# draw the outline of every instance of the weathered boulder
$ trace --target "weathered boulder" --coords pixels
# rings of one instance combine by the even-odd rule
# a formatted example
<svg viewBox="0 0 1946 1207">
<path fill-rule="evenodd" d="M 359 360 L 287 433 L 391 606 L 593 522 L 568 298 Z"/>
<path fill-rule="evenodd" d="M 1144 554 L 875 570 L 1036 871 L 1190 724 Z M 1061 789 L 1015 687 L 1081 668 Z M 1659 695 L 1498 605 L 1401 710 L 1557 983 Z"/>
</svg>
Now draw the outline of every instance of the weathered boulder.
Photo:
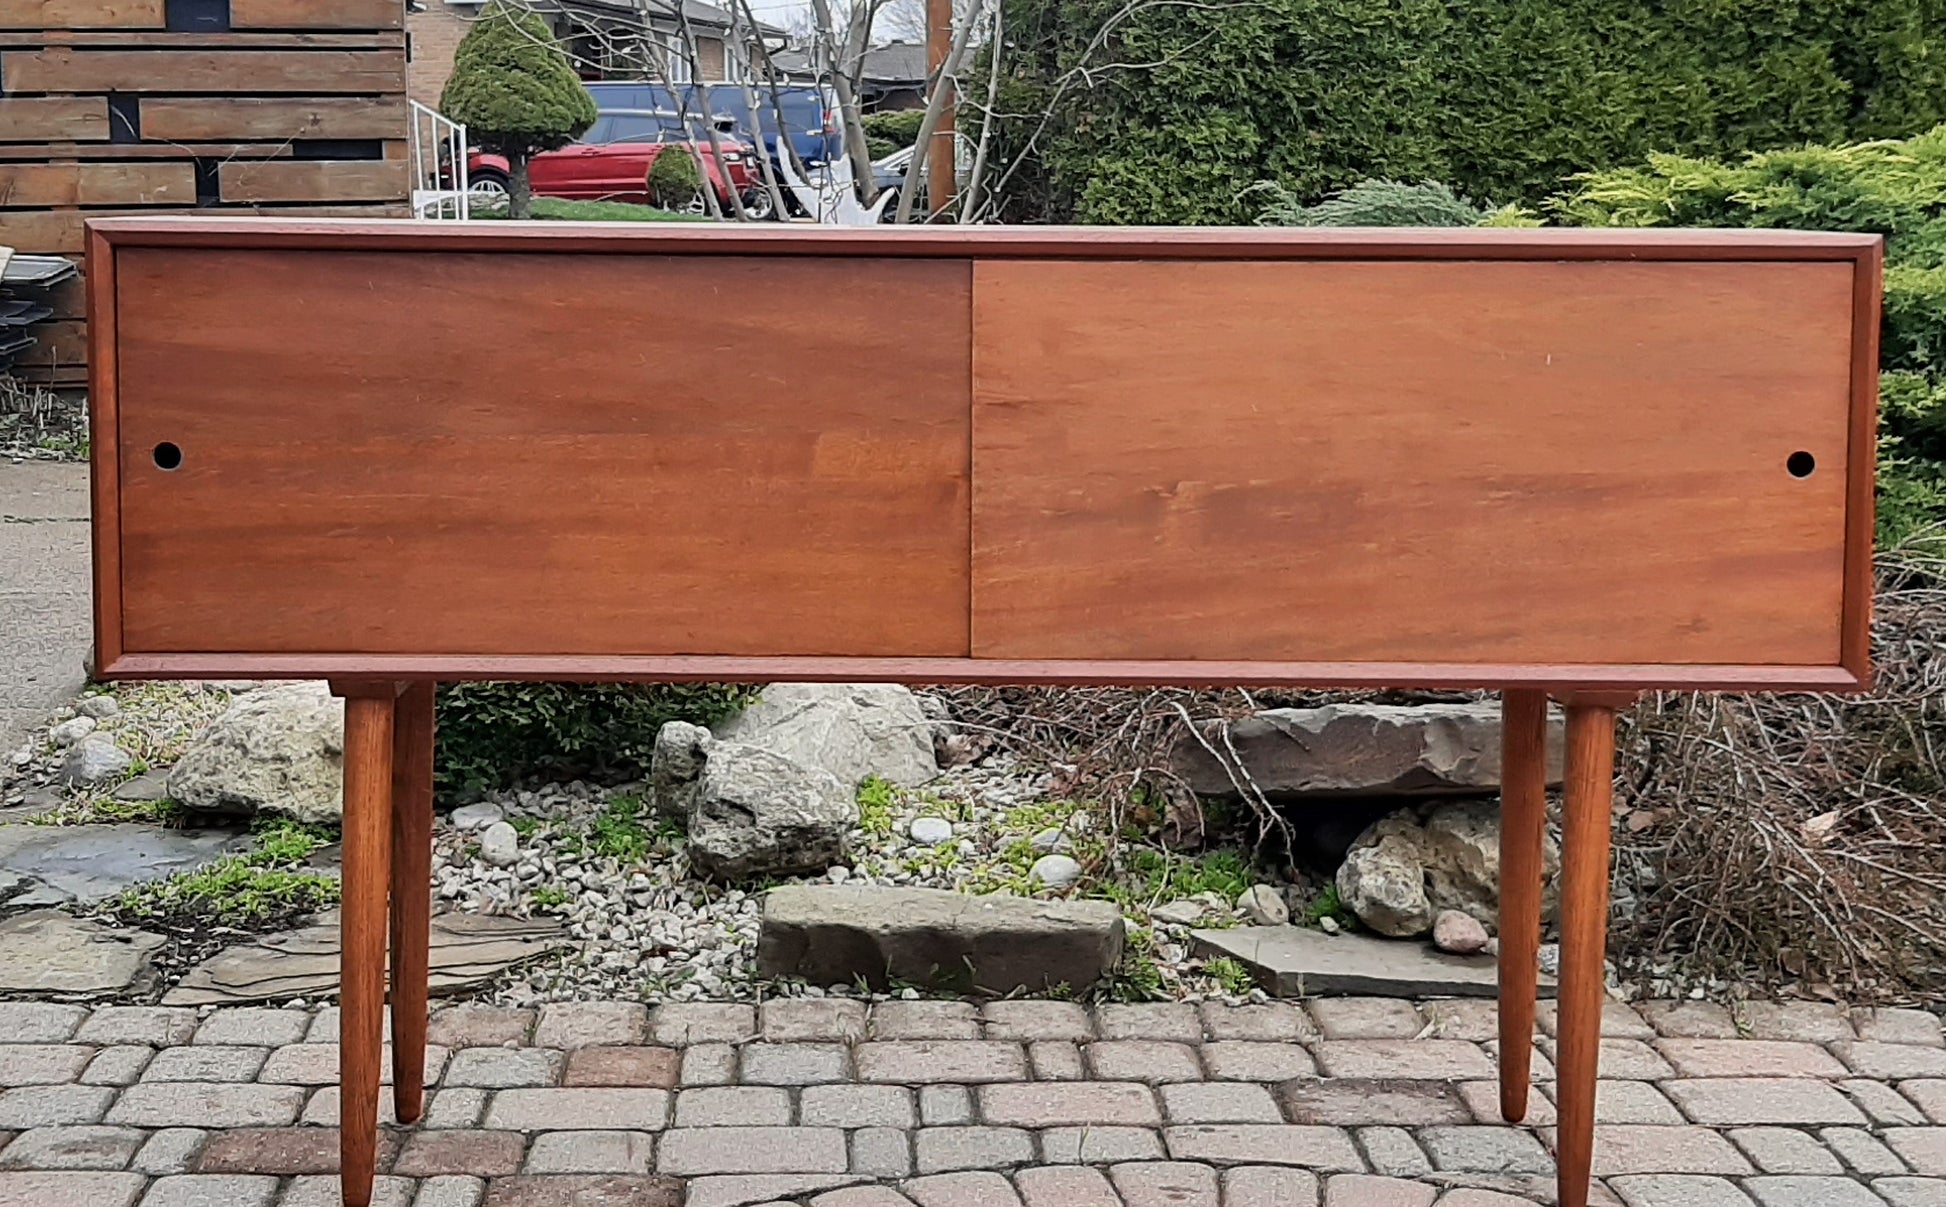
<svg viewBox="0 0 1946 1207">
<path fill-rule="evenodd" d="M 1375 823 L 1357 840 L 1336 874 L 1341 901 L 1371 929 L 1396 938 L 1427 935 L 1440 911 L 1458 910 L 1488 927 L 1496 924 L 1498 908 L 1500 815 L 1496 800 L 1476 800 L 1440 804 L 1429 808 L 1401 810 Z M 1550 834 L 1543 842 L 1544 913 L 1552 914 L 1559 863 L 1558 847 Z"/>
<path fill-rule="evenodd" d="M 1421 705 L 1336 704 L 1313 708 L 1269 709 L 1228 722 L 1213 722 L 1202 729 L 1203 740 L 1185 733 L 1174 748 L 1173 766 L 1193 791 L 1210 796 L 1235 793 L 1239 779 L 1272 796 L 1465 795 L 1495 792 L 1500 781 L 1500 711 L 1491 704 L 1433 704 Z M 1565 730 L 1559 716 L 1550 716 L 1548 743 L 1549 782 L 1559 782 Z"/>
<path fill-rule="evenodd" d="M 927 782 L 939 773 L 934 751 L 935 726 L 909 688 L 895 684 L 777 683 L 764 687 L 758 700 L 738 715 L 715 726 L 717 737 L 760 747 L 808 767 L 825 770 L 851 789 L 871 775 L 905 787 Z"/>
<path fill-rule="evenodd" d="M 92 787 L 125 775 L 133 766 L 133 759 L 112 741 L 100 735 L 89 735 L 71 746 L 62 762 L 60 777 L 63 782 L 76 787 Z"/>
<path fill-rule="evenodd" d="M 1426 893 L 1423 850 L 1416 827 L 1396 827 L 1389 818 L 1377 824 L 1348 854 L 1335 875 L 1340 899 L 1367 927 L 1384 935 L 1410 937 L 1427 933 L 1434 919 L 1434 911 Z"/>
<path fill-rule="evenodd" d="M 705 751 L 714 739 L 708 729 L 686 722 L 671 720 L 658 729 L 652 752 L 650 782 L 650 802 L 659 813 L 687 822 L 695 803 L 705 761 Z"/>
<path fill-rule="evenodd" d="M 850 885 L 795 885 L 776 888 L 765 896 L 758 950 L 758 965 L 766 975 L 801 977 L 816 985 L 849 984 L 860 978 L 881 989 L 893 980 L 998 996 L 1018 991 L 1043 992 L 1061 984 L 1079 992 L 1113 971 L 1121 956 L 1126 931 L 1120 911 L 1109 902 L 1040 900 L 1002 896 L 975 896 L 940 890 Z"/>
<path fill-rule="evenodd" d="M 308 822 L 337 823 L 342 817 L 343 705 L 323 682 L 300 682 L 254 691 L 241 697 L 205 731 L 172 770 L 168 782 L 170 796 L 190 809 L 221 814 L 281 813 Z"/>
<path fill-rule="evenodd" d="M 689 859 L 700 872 L 726 880 L 823 870 L 844 860 L 847 832 L 858 822 L 858 809 L 852 789 L 822 769 L 804 766 L 772 751 L 734 741 L 717 741 L 701 728 L 674 721 L 659 731 L 652 763 L 651 782 L 658 810 L 687 818 Z"/>
<path fill-rule="evenodd" d="M 71 746 L 95 732 L 98 723 L 93 717 L 78 715 L 55 725 L 49 730 L 48 740 L 56 746 L 64 747 Z"/>
</svg>

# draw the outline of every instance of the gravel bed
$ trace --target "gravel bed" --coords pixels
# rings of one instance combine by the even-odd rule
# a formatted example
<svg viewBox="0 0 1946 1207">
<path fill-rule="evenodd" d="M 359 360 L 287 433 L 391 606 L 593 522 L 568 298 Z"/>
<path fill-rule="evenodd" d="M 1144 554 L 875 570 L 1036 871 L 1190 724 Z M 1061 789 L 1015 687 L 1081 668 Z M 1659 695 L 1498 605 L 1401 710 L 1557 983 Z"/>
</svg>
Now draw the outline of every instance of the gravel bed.
<svg viewBox="0 0 1946 1207">
<path fill-rule="evenodd" d="M 440 907 L 484 914 L 560 918 L 577 947 L 550 960 L 514 971 L 480 996 L 511 1004 L 612 997 L 664 1000 L 750 1000 L 763 995 L 872 996 L 856 985 L 817 986 L 764 980 L 754 969 L 762 890 L 776 884 L 820 879 L 803 876 L 735 887 L 712 883 L 691 872 L 680 827 L 657 817 L 645 784 L 598 785 L 578 781 L 499 791 L 453 816 L 443 813 L 435 830 L 434 883 Z M 1199 860 L 1172 855 L 1130 836 L 1117 837 L 1109 820 L 1088 807 L 1050 796 L 1056 777 L 997 751 L 914 790 L 873 782 L 860 789 L 861 825 L 852 831 L 848 862 L 824 871 L 823 880 L 994 893 L 1105 896 L 1117 900 L 1129 920 L 1131 957 L 1122 980 L 1104 991 L 1120 997 L 1239 1000 L 1250 995 L 1233 974 L 1219 979 L 1189 954 L 1188 930 L 1242 922 L 1232 903 L 1247 862 L 1234 850 L 1226 852 L 1226 892 L 1196 891 Z M 163 805 L 116 800 L 113 783 L 79 790 L 61 785 L 58 772 L 68 746 L 54 735 L 84 713 L 75 703 L 57 711 L 17 749 L 0 755 L 0 820 L 52 825 L 108 821 L 203 822 Z M 93 734 L 111 738 L 135 760 L 130 776 L 171 764 L 249 683 L 157 683 L 90 689 L 116 701 L 111 715 L 91 717 Z M 183 918 L 162 965 L 165 983 L 218 946 L 298 921 L 281 915 L 262 929 L 207 928 Z M 481 816 L 507 819 L 520 833 L 514 862 L 498 867 L 480 857 Z M 1074 882 L 1052 891 L 1031 873 L 1044 860 L 1071 860 Z M 1271 882 L 1276 891 L 1301 904 L 1312 888 Z"/>
<path fill-rule="evenodd" d="M 647 997 L 659 1000 L 745 1000 L 772 995 L 887 997 L 853 985 L 820 986 L 763 979 L 755 966 L 762 886 L 719 886 L 691 875 L 679 829 L 657 824 L 641 784 L 601 789 L 579 782 L 493 794 L 458 817 L 478 826 L 502 817 L 522 832 L 517 859 L 499 868 L 480 858 L 478 831 L 443 822 L 435 833 L 434 882 L 442 904 L 475 913 L 562 917 L 579 949 L 511 976 L 493 990 L 495 1000 L 518 1005 L 591 997 Z M 1067 893 L 1120 897 L 1131 928 L 1131 945 L 1148 981 L 1119 987 L 1120 995 L 1225 1000 L 1262 999 L 1259 991 L 1229 993 L 1189 954 L 1188 923 L 1150 919 L 1146 906 L 1182 905 L 1177 901 L 1144 901 L 1108 889 L 1127 880 L 1124 852 L 1106 841 L 1102 820 L 1069 802 L 1044 799 L 1049 777 L 996 755 L 983 766 L 956 768 L 918 790 L 891 790 L 883 810 L 866 807 L 865 825 L 853 832 L 850 860 L 820 878 L 831 882 L 939 888 L 970 892 L 1027 893 L 1037 887 L 1027 871 L 1042 856 L 1073 851 L 1101 871 L 1084 875 Z M 649 846 L 637 856 L 621 857 L 600 851 L 603 818 L 616 813 L 640 808 Z M 1229 925 L 1241 921 L 1230 902 L 1205 894 L 1194 926 Z M 797 877 L 769 883 L 814 882 L 818 877 Z"/>
</svg>

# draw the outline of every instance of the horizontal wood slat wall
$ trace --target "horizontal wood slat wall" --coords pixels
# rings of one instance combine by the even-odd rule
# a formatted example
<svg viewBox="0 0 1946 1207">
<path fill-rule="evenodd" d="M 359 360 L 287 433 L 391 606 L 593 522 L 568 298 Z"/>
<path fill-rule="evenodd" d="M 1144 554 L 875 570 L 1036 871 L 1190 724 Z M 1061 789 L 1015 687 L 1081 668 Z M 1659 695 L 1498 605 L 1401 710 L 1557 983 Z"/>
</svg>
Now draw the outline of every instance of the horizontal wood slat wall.
<svg viewBox="0 0 1946 1207">
<path fill-rule="evenodd" d="M 0 0 L 0 243 L 24 253 L 78 256 L 84 249 L 84 224 L 89 217 L 186 211 L 227 215 L 402 217 L 409 186 L 403 0 Z M 53 320 L 33 332 L 43 342 L 19 361 L 28 375 L 63 386 L 85 382 L 85 323 L 81 308 L 62 301 Z"/>
</svg>

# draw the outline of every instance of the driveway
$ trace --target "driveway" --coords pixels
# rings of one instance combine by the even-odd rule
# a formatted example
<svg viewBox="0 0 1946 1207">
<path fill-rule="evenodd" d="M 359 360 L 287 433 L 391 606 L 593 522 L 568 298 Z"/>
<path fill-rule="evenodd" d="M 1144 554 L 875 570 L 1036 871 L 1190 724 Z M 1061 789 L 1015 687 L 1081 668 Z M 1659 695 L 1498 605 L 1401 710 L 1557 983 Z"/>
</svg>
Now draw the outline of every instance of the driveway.
<svg viewBox="0 0 1946 1207">
<path fill-rule="evenodd" d="M 88 521 L 88 471 L 85 465 L 31 462 L 0 465 L 0 757 L 4 757 L 52 706 L 75 693 L 85 681 L 82 665 L 90 643 L 91 596 Z"/>
</svg>

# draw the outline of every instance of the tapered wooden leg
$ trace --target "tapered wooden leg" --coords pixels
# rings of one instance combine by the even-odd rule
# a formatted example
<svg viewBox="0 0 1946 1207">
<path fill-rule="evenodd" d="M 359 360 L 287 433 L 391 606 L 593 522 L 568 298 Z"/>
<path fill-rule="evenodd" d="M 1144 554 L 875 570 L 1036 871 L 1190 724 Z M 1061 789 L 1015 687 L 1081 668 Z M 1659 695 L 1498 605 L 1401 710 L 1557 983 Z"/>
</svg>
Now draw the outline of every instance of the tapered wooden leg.
<svg viewBox="0 0 1946 1207">
<path fill-rule="evenodd" d="M 1538 690 L 1508 690 L 1503 699 L 1499 922 L 1499 972 L 1500 1104 L 1504 1120 L 1519 1123 L 1526 1115 L 1530 1085 L 1531 1050 L 1538 985 L 1537 953 L 1540 935 L 1546 790 L 1546 695 Z"/>
<path fill-rule="evenodd" d="M 1561 894 L 1561 953 L 1558 1000 L 1557 1097 L 1559 1207 L 1586 1207 L 1589 1195 L 1602 1014 L 1605 996 L 1604 956 L 1609 900 L 1609 862 L 1615 714 L 1615 704 L 1572 698 L 1568 701 Z"/>
<path fill-rule="evenodd" d="M 420 681 L 407 687 L 396 703 L 394 722 L 392 782 L 392 840 L 390 914 L 390 980 L 395 1114 L 401 1125 L 416 1122 L 423 1112 L 423 1083 L 427 1016 L 435 684 Z"/>
<path fill-rule="evenodd" d="M 377 1113 L 380 1082 L 390 853 L 394 690 L 389 686 L 332 685 L 346 697 L 340 1019 L 341 1110 L 341 1185 L 345 1207 L 369 1207 L 374 1183 L 377 1143 Z"/>
</svg>

